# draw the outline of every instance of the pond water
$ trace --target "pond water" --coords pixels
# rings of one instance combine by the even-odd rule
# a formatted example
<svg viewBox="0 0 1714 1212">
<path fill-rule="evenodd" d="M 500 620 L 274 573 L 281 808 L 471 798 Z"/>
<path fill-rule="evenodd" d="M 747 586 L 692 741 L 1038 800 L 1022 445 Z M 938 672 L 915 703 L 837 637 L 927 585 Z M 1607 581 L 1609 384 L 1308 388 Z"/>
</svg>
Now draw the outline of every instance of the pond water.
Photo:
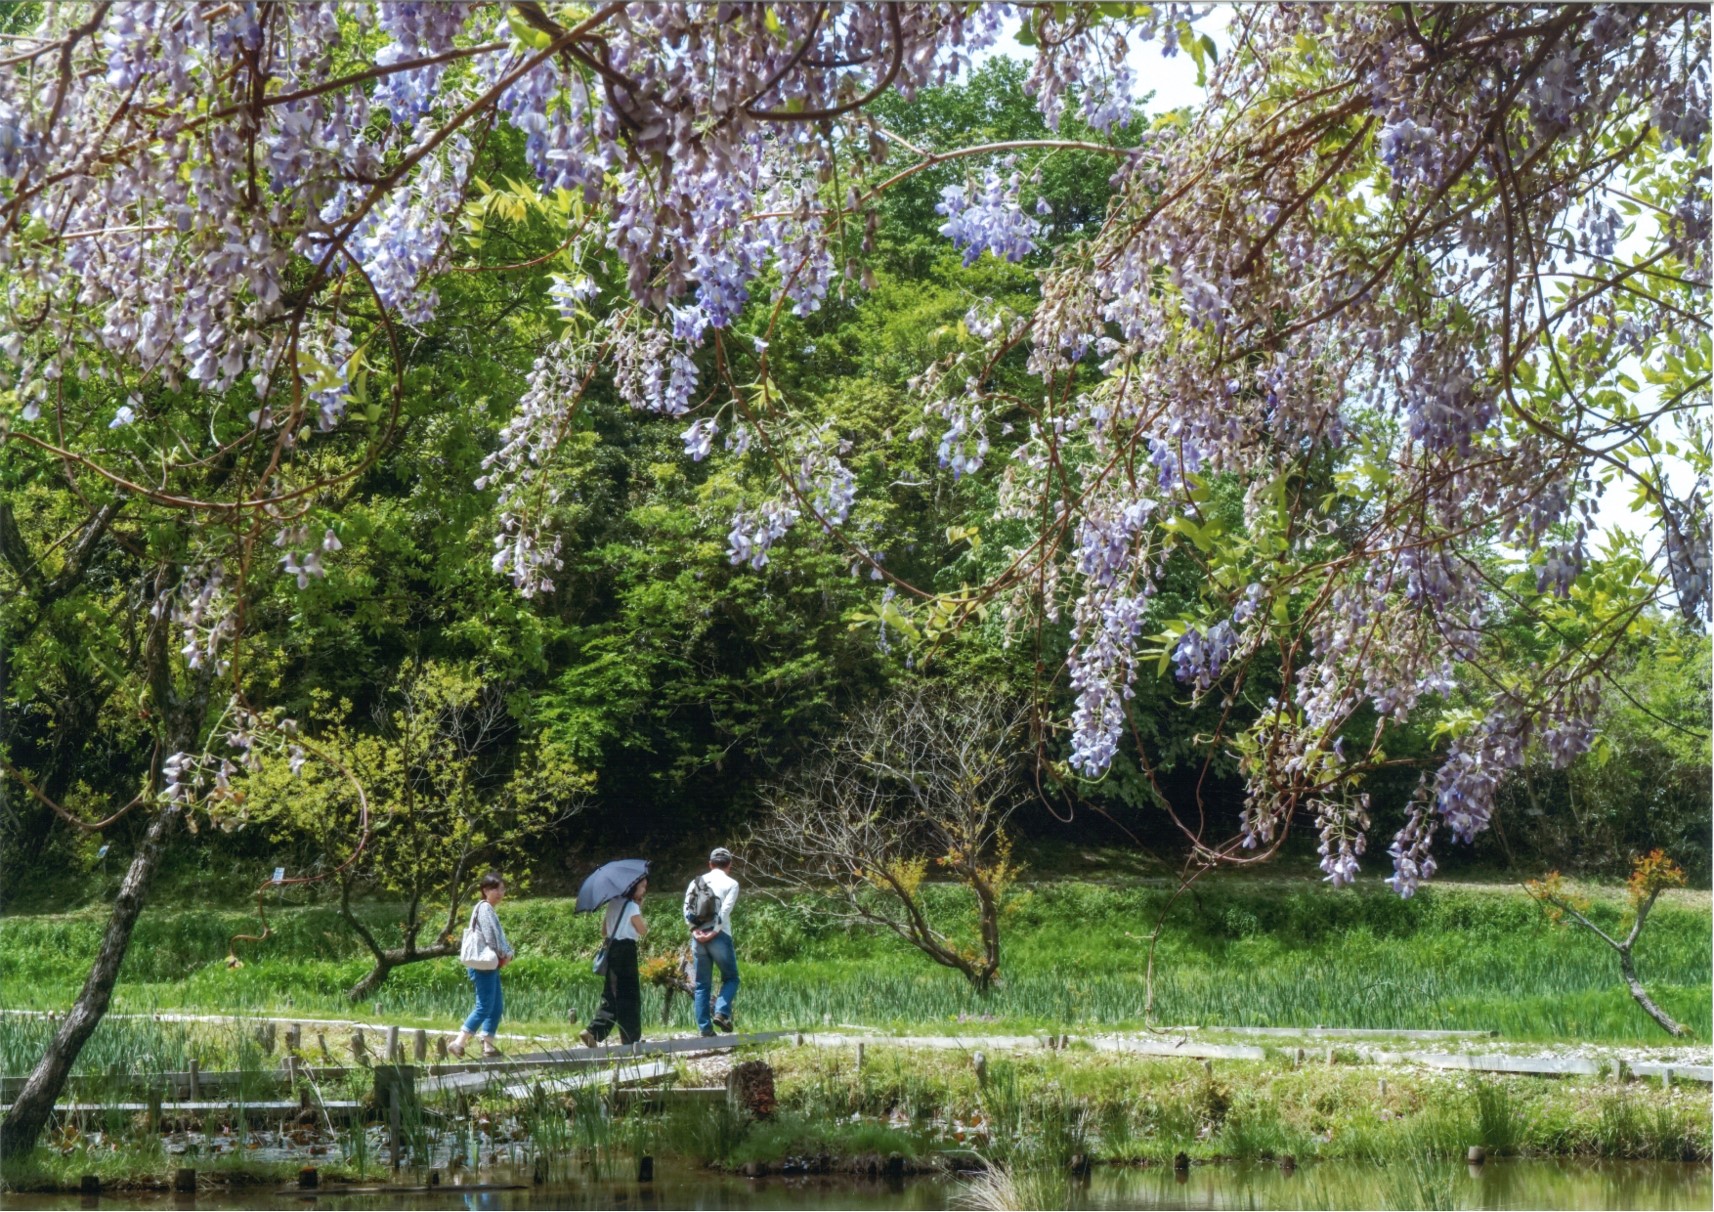
<svg viewBox="0 0 1714 1212">
<path fill-rule="evenodd" d="M 1557 1209 L 1708 1209 L 1714 1200 L 1714 1180 L 1706 1164 L 1501 1160 L 1476 1169 L 1461 1164 L 1407 1163 L 1391 1167 L 1327 1162 L 1285 1172 L 1274 1166 L 1209 1165 L 1180 1175 L 1163 1168 L 1098 1167 L 1086 1181 L 1056 1174 L 1026 1176 L 1015 1195 L 1026 1206 L 1090 1209 L 1386 1208 Z M 876 1182 L 840 1177 L 774 1177 L 747 1179 L 705 1171 L 663 1166 L 650 1184 L 595 1179 L 571 1183 L 530 1184 L 528 1174 L 501 1169 L 483 1171 L 484 1186 L 302 1192 L 271 1187 L 181 1195 L 119 1193 L 96 1200 L 78 1196 L 6 1195 L 7 1209 L 88 1209 L 102 1207 L 203 1210 L 267 1208 L 481 1210 L 540 1209 L 938 1209 L 981 1206 L 969 1180 L 950 1176 Z"/>
</svg>

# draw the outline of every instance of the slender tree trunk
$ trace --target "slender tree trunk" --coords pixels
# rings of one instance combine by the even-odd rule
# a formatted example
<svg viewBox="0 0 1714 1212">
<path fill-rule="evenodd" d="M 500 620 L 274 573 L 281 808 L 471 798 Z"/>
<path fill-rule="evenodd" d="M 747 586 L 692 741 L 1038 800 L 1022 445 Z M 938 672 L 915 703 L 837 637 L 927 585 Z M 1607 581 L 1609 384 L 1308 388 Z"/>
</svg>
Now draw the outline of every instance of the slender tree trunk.
<svg viewBox="0 0 1714 1212">
<path fill-rule="evenodd" d="M 1676 1038 L 1689 1035 L 1688 1029 L 1674 1020 L 1652 1000 L 1635 971 L 1633 949 L 1645 926 L 1659 893 L 1656 887 L 1636 908 L 1636 916 L 1627 937 L 1623 941 L 1613 938 L 1566 900 L 1552 894 L 1532 891 L 1538 898 L 1562 911 L 1594 934 L 1614 950 L 1619 958 L 1622 976 L 1634 1000 L 1658 1025 Z"/>
<path fill-rule="evenodd" d="M 1652 1017 L 1662 1028 L 1675 1037 L 1681 1037 L 1688 1034 L 1687 1028 L 1677 1022 L 1652 1000 L 1636 974 L 1629 945 L 1619 949 L 1619 953 L 1622 975 L 1634 999 L 1644 1011 Z"/>
<path fill-rule="evenodd" d="M 31 1151 L 47 1121 L 78 1055 L 106 1012 L 137 921 L 145 902 L 149 883 L 160 864 L 181 814 L 177 806 L 165 806 L 159 811 L 146 832 L 122 884 L 99 949 L 82 991 L 0 1126 L 0 1160 L 10 1160 Z"/>
</svg>

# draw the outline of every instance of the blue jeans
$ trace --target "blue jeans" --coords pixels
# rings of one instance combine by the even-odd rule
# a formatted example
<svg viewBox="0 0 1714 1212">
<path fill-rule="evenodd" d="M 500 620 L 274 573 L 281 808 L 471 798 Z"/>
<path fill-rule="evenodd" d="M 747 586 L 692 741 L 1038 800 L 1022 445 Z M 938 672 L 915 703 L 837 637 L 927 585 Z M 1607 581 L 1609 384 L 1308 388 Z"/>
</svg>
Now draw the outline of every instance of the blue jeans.
<svg viewBox="0 0 1714 1212">
<path fill-rule="evenodd" d="M 474 984 L 476 998 L 475 1007 L 463 1024 L 465 1033 L 475 1033 L 480 1029 L 483 1034 L 494 1035 L 501 1020 L 503 1005 L 499 970 L 467 969 L 467 974 Z"/>
<path fill-rule="evenodd" d="M 705 944 L 692 940 L 695 970 L 694 1014 L 699 1030 L 706 1032 L 713 1028 L 710 1009 L 713 969 L 717 965 L 721 974 L 721 987 L 713 1010 L 714 1014 L 730 1019 L 734 998 L 740 984 L 733 940 L 728 933 L 722 932 Z"/>
</svg>

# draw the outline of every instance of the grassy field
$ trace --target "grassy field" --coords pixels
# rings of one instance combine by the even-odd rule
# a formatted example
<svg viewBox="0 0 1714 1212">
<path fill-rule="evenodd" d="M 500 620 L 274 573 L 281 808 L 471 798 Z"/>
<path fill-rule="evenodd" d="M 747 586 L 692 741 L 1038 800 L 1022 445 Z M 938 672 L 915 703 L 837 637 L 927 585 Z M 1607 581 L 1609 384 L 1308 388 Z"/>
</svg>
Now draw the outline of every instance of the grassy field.
<svg viewBox="0 0 1714 1212">
<path fill-rule="evenodd" d="M 1316 884 L 1232 879 L 1205 883 L 1175 907 L 1156 960 L 1156 1024 L 1481 1029 L 1516 1039 L 1660 1043 L 1667 1040 L 1623 992 L 1613 955 L 1585 932 L 1547 923 L 1534 903 L 1516 887 L 1431 886 L 1407 903 L 1382 890 L 1334 893 Z M 738 1007 L 745 1028 L 819 1026 L 825 1022 L 923 1030 L 1107 1029 L 1143 1026 L 1145 944 L 1167 894 L 1163 887 L 1058 881 L 1027 888 L 1006 918 L 1003 984 L 986 999 L 891 938 L 845 930 L 802 901 L 780 904 L 756 896 L 740 904 L 736 929 L 744 984 Z M 331 909 L 288 907 L 272 913 L 276 934 L 265 944 L 241 944 L 242 969 L 225 967 L 226 936 L 255 927 L 253 912 L 157 908 L 140 922 L 114 1006 L 120 1011 L 291 1012 L 307 1016 L 376 1015 L 405 1025 L 446 1026 L 465 1013 L 471 988 L 454 960 L 433 961 L 398 970 L 372 1000 L 353 1008 L 342 993 L 366 968 L 360 949 Z M 588 970 L 597 924 L 562 899 L 509 900 L 502 915 L 521 958 L 505 974 L 508 1030 L 563 1032 L 569 1009 L 587 1018 L 597 1001 L 597 980 Z M 9 1008 L 59 1009 L 73 999 L 105 919 L 94 913 L 0 918 L 0 989 Z M 1710 918 L 1707 893 L 1681 893 L 1658 906 L 1637 952 L 1639 969 L 1659 1000 L 1706 1041 L 1710 1033 Z M 167 1062 L 188 1047 L 182 1029 L 151 1023 L 147 1042 L 92 1041 L 82 1067 L 96 1072 L 112 1062 L 106 1052 L 145 1050 Z M 0 1034 L 0 1065 L 14 1074 L 39 1047 L 47 1026 L 12 1017 Z M 674 902 L 647 905 L 663 942 L 677 943 Z M 1615 893 L 1595 898 L 1595 919 L 1611 927 L 1623 917 L 1624 903 Z M 660 1023 L 660 994 L 646 990 L 645 1023 Z M 681 999 L 675 1027 L 689 1022 Z"/>
</svg>

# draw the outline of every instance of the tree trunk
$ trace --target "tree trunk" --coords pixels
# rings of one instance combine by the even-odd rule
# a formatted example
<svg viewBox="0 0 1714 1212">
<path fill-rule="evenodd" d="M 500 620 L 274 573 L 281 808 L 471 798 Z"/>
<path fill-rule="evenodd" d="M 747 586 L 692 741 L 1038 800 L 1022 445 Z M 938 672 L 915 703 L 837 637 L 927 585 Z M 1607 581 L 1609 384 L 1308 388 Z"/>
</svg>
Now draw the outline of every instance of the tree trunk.
<svg viewBox="0 0 1714 1212">
<path fill-rule="evenodd" d="M 1688 1030 L 1654 1003 L 1636 974 L 1630 950 L 1628 946 L 1619 949 L 1621 969 L 1625 981 L 1635 1001 L 1665 1030 L 1674 1037 L 1681 1037 L 1688 1034 Z"/>
<path fill-rule="evenodd" d="M 361 1000 L 379 988 L 393 969 L 415 962 L 452 956 L 458 954 L 458 946 L 443 942 L 425 949 L 396 949 L 376 952 L 374 965 L 368 973 L 347 992 L 348 999 L 354 1002 Z"/>
<path fill-rule="evenodd" d="M 169 841 L 182 813 L 175 805 L 162 807 L 146 832 L 123 881 L 99 949 L 82 991 L 0 1126 L 0 1160 L 8 1161 L 30 1152 L 48 1120 L 78 1055 L 106 1012 L 137 921 L 146 900 L 147 887 L 168 848 Z"/>
</svg>

